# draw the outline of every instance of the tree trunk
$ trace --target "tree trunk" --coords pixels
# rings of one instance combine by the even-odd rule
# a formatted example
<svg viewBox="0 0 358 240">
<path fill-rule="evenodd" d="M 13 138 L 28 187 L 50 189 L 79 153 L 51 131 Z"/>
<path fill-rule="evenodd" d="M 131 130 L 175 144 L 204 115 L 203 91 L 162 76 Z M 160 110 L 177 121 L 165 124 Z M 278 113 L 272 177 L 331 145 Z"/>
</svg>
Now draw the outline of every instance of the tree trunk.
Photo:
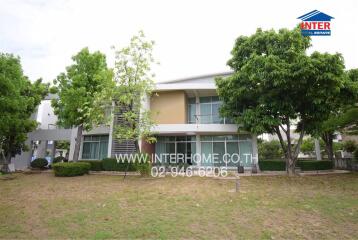
<svg viewBox="0 0 358 240">
<path fill-rule="evenodd" d="M 4 153 L 2 153 L 4 160 L 1 170 L 1 171 L 5 173 L 9 173 L 10 171 L 9 166 L 10 161 L 11 163 L 11 153 L 7 153 L 5 157 Z"/>
<path fill-rule="evenodd" d="M 334 158 L 333 141 L 333 135 L 334 134 L 326 132 L 328 133 L 325 133 L 321 136 L 323 140 L 325 143 L 325 147 L 328 157 L 328 159 L 334 163 Z"/>
<path fill-rule="evenodd" d="M 78 126 L 76 140 L 74 152 L 73 159 L 74 162 L 78 161 L 79 157 L 80 148 L 81 144 L 83 128 L 83 125 L 82 124 Z"/>
</svg>

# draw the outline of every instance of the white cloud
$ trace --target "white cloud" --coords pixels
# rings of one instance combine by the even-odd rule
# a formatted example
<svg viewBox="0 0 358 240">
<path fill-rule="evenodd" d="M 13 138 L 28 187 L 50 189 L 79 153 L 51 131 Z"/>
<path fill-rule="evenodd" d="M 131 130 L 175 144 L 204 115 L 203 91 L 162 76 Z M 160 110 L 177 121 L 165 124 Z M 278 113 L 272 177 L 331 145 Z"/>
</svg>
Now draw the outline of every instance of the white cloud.
<svg viewBox="0 0 358 240">
<path fill-rule="evenodd" d="M 332 37 L 314 37 L 313 42 L 313 47 L 311 51 L 315 50 L 342 53 L 346 61 L 347 68 L 358 68 L 358 60 L 357 34 L 355 30 L 358 22 L 357 18 L 358 6 L 357 1 L 252 1 L 163 1 L 87 1 L 83 0 L 69 1 L 22 1 L 7 0 L 1 1 L 0 14 L 0 51 L 14 53 L 21 57 L 25 73 L 32 79 L 43 77 L 45 81 L 51 81 L 71 63 L 71 56 L 87 45 L 92 50 L 99 50 L 107 54 L 109 64 L 113 66 L 113 53 L 110 48 L 113 44 L 119 47 L 127 44 L 131 36 L 142 28 L 148 37 L 156 41 L 155 54 L 161 65 L 155 68 L 159 80 L 164 80 L 189 76 L 229 70 L 226 64 L 235 39 L 240 35 L 248 35 L 254 33 L 257 27 L 278 29 L 283 27 L 292 28 L 298 23 L 297 17 L 315 9 L 322 11 L 334 17 L 332 24 Z"/>
</svg>

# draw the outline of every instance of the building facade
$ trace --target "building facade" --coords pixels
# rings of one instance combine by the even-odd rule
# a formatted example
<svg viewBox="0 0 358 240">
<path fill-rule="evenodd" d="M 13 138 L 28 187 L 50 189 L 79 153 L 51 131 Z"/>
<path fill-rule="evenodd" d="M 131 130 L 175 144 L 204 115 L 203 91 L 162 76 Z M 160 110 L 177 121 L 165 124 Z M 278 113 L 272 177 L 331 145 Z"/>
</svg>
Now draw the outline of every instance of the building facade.
<svg viewBox="0 0 358 240">
<path fill-rule="evenodd" d="M 148 96 L 144 104 L 151 112 L 156 125 L 152 129 L 157 139 L 157 143 L 149 144 L 143 141 L 140 145 L 142 151 L 161 158 L 163 162 L 168 162 L 171 155 L 184 156 L 187 163 L 196 166 L 225 166 L 235 168 L 240 164 L 248 168 L 258 161 L 256 136 L 240 129 L 238 125 L 233 123 L 230 119 L 222 118 L 219 113 L 221 103 L 217 95 L 215 81 L 216 76 L 227 76 L 231 73 L 220 73 L 158 83 L 152 96 Z M 54 143 L 58 141 L 70 141 L 68 156 L 70 160 L 73 155 L 77 129 L 61 129 L 55 126 L 57 120 L 49 103 L 51 95 L 40 105 L 38 113 L 34 115 L 40 123 L 39 128 L 30 134 L 27 142 L 32 150 L 17 156 L 13 161 L 16 169 L 23 169 L 27 167 L 32 159 L 39 157 L 46 157 L 50 160 L 55 156 L 59 155 Z M 135 150 L 132 142 L 117 142 L 113 135 L 116 124 L 120 124 L 120 116 L 114 116 L 113 122 L 107 126 L 98 127 L 89 132 L 84 131 L 80 153 L 80 159 L 85 160 L 102 159 L 106 157 L 114 157 L 118 154 L 131 153 Z M 158 165 L 163 163 L 157 161 Z"/>
</svg>

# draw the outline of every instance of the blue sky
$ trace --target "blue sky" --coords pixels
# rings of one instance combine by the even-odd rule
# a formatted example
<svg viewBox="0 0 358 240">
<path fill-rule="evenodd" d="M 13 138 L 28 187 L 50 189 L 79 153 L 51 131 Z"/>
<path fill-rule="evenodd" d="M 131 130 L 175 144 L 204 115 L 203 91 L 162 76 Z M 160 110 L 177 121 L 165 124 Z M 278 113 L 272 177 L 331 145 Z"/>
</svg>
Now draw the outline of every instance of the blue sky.
<svg viewBox="0 0 358 240">
<path fill-rule="evenodd" d="M 48 1 L 44 0 L 0 0 L 0 51 L 20 55 L 25 73 L 33 80 L 41 77 L 47 82 L 51 81 L 71 63 L 71 56 L 87 45 L 91 51 L 99 50 L 107 54 L 109 66 L 113 66 L 113 53 L 111 46 L 121 47 L 126 45 L 132 35 L 142 29 L 148 37 L 156 42 L 155 53 L 156 58 L 161 64 L 154 69 L 159 81 L 230 70 L 226 65 L 235 39 L 241 35 L 249 35 L 255 32 L 257 26 L 266 29 L 293 28 L 299 21 L 297 17 L 316 9 L 334 17 L 331 24 L 332 36 L 328 37 L 314 37 L 311 52 L 315 50 L 334 53 L 339 52 L 343 54 L 347 68 L 358 68 L 358 35 L 357 31 L 358 17 L 358 1 L 334 1 L 330 0 L 322 1 L 313 0 L 309 1 L 224 1 L 162 1 L 158 0 L 146 1 L 133 0 L 129 1 L 119 0 L 115 1 L 105 0 L 101 1 L 69 0 Z"/>
</svg>

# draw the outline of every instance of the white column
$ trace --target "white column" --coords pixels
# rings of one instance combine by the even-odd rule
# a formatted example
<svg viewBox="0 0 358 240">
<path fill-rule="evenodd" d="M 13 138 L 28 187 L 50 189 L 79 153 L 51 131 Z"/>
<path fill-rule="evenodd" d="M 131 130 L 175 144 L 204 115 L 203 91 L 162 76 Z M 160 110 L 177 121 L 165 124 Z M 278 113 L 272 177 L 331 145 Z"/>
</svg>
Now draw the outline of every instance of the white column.
<svg viewBox="0 0 358 240">
<path fill-rule="evenodd" d="M 107 157 L 109 158 L 111 157 L 112 147 L 112 143 L 114 127 L 113 125 L 114 123 L 114 111 L 115 103 L 113 102 L 112 101 L 111 117 L 110 124 L 109 135 L 108 144 Z"/>
<path fill-rule="evenodd" d="M 316 137 L 314 140 L 315 147 L 316 157 L 317 160 L 322 160 L 320 148 L 320 144 L 318 139 Z"/>
<path fill-rule="evenodd" d="M 73 160 L 74 151 L 76 142 L 77 131 L 77 127 L 73 128 L 72 128 L 71 132 L 70 147 L 69 156 L 69 160 Z"/>
<path fill-rule="evenodd" d="M 196 134 L 196 154 L 202 155 L 201 154 L 201 148 L 200 135 Z M 202 164 L 199 162 L 195 162 L 199 165 L 196 166 L 200 166 Z M 198 160 L 197 158 L 196 160 Z"/>
<path fill-rule="evenodd" d="M 258 159 L 259 159 L 258 152 L 257 140 L 257 136 L 256 134 L 252 134 L 252 160 L 255 165 L 256 165 L 258 170 L 259 170 Z"/>
</svg>

